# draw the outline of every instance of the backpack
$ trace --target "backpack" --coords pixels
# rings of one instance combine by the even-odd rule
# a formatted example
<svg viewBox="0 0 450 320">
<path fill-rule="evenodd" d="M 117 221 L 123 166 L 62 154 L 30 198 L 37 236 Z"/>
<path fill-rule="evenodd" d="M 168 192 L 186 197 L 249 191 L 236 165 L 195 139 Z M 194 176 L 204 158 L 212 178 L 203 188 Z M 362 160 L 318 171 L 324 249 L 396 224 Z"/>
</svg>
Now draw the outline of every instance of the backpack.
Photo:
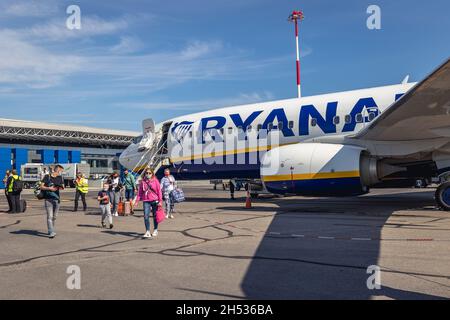
<svg viewBox="0 0 450 320">
<path fill-rule="evenodd" d="M 12 186 L 12 191 L 16 193 L 19 193 L 23 191 L 23 187 L 24 187 L 23 181 L 22 181 L 19 176 L 19 179 L 17 179 L 11 178 L 13 179 Z"/>
<path fill-rule="evenodd" d="M 44 199 L 45 195 L 43 191 L 41 189 L 41 183 L 39 180 L 34 186 L 34 194 L 37 199 L 40 200 Z"/>
</svg>

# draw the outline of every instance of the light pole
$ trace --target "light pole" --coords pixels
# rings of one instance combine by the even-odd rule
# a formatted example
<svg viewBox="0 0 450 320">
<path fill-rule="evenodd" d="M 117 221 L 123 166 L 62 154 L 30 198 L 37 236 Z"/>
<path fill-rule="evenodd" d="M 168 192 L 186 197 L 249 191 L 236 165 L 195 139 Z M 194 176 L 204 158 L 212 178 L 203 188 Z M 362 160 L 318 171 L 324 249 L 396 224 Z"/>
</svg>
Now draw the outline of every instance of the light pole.
<svg viewBox="0 0 450 320">
<path fill-rule="evenodd" d="M 294 10 L 288 18 L 288 21 L 294 22 L 295 26 L 296 48 L 296 62 L 297 78 L 297 82 L 298 98 L 301 98 L 301 90 L 300 71 L 300 58 L 299 37 L 299 29 L 298 27 L 299 21 L 303 20 L 304 16 L 303 17 L 303 12 L 298 10 Z"/>
</svg>

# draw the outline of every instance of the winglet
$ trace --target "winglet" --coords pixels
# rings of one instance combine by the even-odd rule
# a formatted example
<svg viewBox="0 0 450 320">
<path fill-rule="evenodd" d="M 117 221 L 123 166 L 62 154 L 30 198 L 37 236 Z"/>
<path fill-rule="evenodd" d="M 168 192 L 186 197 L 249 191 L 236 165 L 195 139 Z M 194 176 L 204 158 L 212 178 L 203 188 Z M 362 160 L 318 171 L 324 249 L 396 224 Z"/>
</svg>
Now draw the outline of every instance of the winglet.
<svg viewBox="0 0 450 320">
<path fill-rule="evenodd" d="M 407 76 L 403 79 L 402 84 L 407 84 L 409 81 L 409 75 L 405 75 Z"/>
</svg>

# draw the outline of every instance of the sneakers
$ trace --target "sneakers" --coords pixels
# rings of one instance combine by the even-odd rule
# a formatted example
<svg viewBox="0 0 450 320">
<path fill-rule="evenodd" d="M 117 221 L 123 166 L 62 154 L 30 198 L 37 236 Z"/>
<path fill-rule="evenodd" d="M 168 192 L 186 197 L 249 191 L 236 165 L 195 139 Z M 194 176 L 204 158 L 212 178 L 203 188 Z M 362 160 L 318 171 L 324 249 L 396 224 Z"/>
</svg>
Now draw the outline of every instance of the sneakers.
<svg viewBox="0 0 450 320">
<path fill-rule="evenodd" d="M 152 238 L 152 237 L 149 231 L 147 231 L 143 236 L 143 238 L 147 239 Z"/>
<path fill-rule="evenodd" d="M 171 219 L 175 219 L 174 218 L 173 214 L 170 214 L 169 218 Z"/>
<path fill-rule="evenodd" d="M 52 239 L 55 238 L 56 234 L 57 233 L 53 232 L 51 233 L 50 233 L 48 237 L 50 238 L 48 239 Z"/>
<path fill-rule="evenodd" d="M 110 224 L 109 227 L 109 229 L 113 229 L 113 224 Z"/>
<path fill-rule="evenodd" d="M 152 237 L 156 237 L 158 234 L 158 230 L 154 230 L 153 235 L 152 233 Z"/>
<path fill-rule="evenodd" d="M 113 216 L 118 217 L 119 216 L 117 212 L 113 214 Z"/>
<path fill-rule="evenodd" d="M 106 224 L 104 223 L 102 223 L 102 228 L 106 228 Z"/>
</svg>

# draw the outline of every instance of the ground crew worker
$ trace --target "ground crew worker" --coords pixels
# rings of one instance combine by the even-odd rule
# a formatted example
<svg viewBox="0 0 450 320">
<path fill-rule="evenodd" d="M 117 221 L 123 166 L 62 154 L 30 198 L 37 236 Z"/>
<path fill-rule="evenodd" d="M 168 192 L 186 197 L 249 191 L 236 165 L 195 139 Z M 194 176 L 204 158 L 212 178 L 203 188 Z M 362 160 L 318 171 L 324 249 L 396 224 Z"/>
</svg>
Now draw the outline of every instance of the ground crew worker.
<svg viewBox="0 0 450 320">
<path fill-rule="evenodd" d="M 78 204 L 80 196 L 83 204 L 83 211 L 87 211 L 86 196 L 87 195 L 89 190 L 88 181 L 83 175 L 82 173 L 78 173 L 77 175 L 77 179 L 74 181 L 76 189 L 75 200 L 75 204 L 74 211 L 75 213 L 78 209 Z"/>
<path fill-rule="evenodd" d="M 233 179 L 231 179 L 229 183 L 230 193 L 231 200 L 235 200 L 234 194 L 235 192 L 235 180 Z"/>
<path fill-rule="evenodd" d="M 5 176 L 3 180 L 3 183 L 5 187 L 4 191 L 8 202 L 8 209 L 7 213 L 10 213 L 12 211 L 12 207 L 11 203 L 10 198 L 8 195 L 8 180 L 10 176 L 11 173 L 10 170 L 7 170 L 5 174 Z"/>
<path fill-rule="evenodd" d="M 7 187 L 9 200 L 11 204 L 11 212 L 9 213 L 19 213 L 21 212 L 20 203 L 20 194 L 22 190 L 15 190 L 14 186 L 15 182 L 16 181 L 20 181 L 21 177 L 17 174 L 17 170 L 13 169 L 7 181 Z"/>
</svg>

